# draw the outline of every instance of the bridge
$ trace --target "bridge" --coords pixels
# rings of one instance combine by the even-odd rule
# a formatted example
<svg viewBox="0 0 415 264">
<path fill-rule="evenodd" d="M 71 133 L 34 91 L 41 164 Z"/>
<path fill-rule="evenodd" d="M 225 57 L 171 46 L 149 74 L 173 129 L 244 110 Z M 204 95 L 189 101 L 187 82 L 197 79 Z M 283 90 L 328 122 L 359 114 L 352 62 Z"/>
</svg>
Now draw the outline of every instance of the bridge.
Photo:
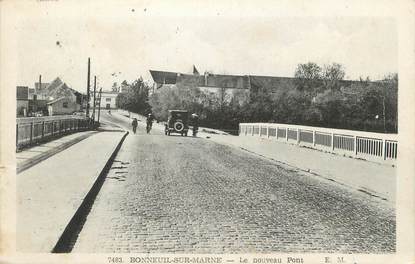
<svg viewBox="0 0 415 264">
<path fill-rule="evenodd" d="M 239 136 L 252 136 L 263 137 L 297 145 L 331 153 L 383 163 L 395 164 L 397 157 L 397 149 L 398 143 L 397 138 L 397 134 L 389 134 L 375 133 L 338 129 L 330 129 L 318 127 L 303 126 L 283 124 L 251 123 L 241 123 Z"/>
<path fill-rule="evenodd" d="M 120 110 L 101 113 L 101 125 L 98 131 L 84 118 L 72 116 L 17 120 L 16 146 L 20 150 L 16 153 L 18 170 L 17 179 L 17 249 L 24 252 L 59 252 L 92 253 L 120 252 L 129 253 L 277 253 L 298 252 L 321 253 L 326 252 L 349 253 L 390 253 L 396 250 L 395 190 L 396 182 L 397 136 L 354 131 L 267 123 L 241 123 L 238 137 L 215 130 L 202 127 L 197 137 L 165 136 L 163 124 L 155 124 L 149 135 L 145 131 L 145 120 L 140 116 Z M 133 117 L 139 119 L 138 134 L 131 133 L 131 121 Z"/>
</svg>

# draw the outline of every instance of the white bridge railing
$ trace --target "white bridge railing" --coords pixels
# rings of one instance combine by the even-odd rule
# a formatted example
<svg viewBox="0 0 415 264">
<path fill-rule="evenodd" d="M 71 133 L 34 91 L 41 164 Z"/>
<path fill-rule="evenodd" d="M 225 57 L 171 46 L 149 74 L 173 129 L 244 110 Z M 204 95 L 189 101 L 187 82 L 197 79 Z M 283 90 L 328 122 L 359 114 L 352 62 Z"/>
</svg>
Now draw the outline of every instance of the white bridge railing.
<svg viewBox="0 0 415 264">
<path fill-rule="evenodd" d="M 94 123 L 84 117 L 69 115 L 64 115 L 60 116 L 31 117 L 19 118 L 16 119 L 16 151 L 22 148 L 33 144 L 51 139 L 66 134 L 90 129 L 94 127 Z"/>
<path fill-rule="evenodd" d="M 326 128 L 284 124 L 270 123 L 239 123 L 239 135 L 265 138 L 312 148 L 333 153 L 369 160 L 391 163 L 395 163 L 397 156 L 397 149 L 398 145 L 397 138 L 397 134 L 390 134 L 374 133 L 358 131 Z"/>
</svg>

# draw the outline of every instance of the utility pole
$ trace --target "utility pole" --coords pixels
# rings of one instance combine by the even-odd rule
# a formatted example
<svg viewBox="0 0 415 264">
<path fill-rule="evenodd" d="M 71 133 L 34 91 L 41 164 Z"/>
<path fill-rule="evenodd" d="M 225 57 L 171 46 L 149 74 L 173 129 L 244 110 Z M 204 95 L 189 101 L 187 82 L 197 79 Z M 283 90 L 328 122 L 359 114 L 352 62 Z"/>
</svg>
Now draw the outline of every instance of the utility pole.
<svg viewBox="0 0 415 264">
<path fill-rule="evenodd" d="M 38 92 L 36 88 L 36 85 L 35 88 L 35 92 L 33 96 L 33 103 L 34 101 L 33 108 L 33 112 L 37 112 L 38 111 L 37 107 L 38 109 L 37 105 L 38 106 L 37 100 Z M 39 90 L 38 88 L 39 92 L 41 89 L 41 75 L 39 75 L 39 88 L 38 86 Z"/>
<path fill-rule="evenodd" d="M 39 90 L 43 89 L 42 88 L 42 75 L 39 75 Z"/>
<path fill-rule="evenodd" d="M 88 61 L 87 78 L 87 98 L 86 113 L 86 117 L 89 117 L 89 109 L 90 93 L 90 59 L 88 56 Z"/>
<path fill-rule="evenodd" d="M 100 116 L 101 102 L 101 98 L 102 88 L 100 88 L 99 95 L 99 99 L 98 114 L 98 120 L 97 120 L 99 124 Z"/>
<path fill-rule="evenodd" d="M 93 101 L 93 121 L 95 121 L 95 111 L 96 105 L 95 107 L 96 103 L 96 76 L 94 76 L 94 86 Z"/>
<path fill-rule="evenodd" d="M 383 123 L 384 133 L 387 133 L 386 126 L 386 115 L 385 117 L 386 113 L 385 100 L 385 96 L 383 96 L 383 101 L 382 99 L 383 105 Z"/>
<path fill-rule="evenodd" d="M 384 133 L 387 133 L 386 124 L 386 108 L 385 104 L 386 94 L 386 89 L 388 88 L 386 84 L 384 83 L 383 82 L 383 86 L 382 89 L 383 87 L 382 102 L 382 107 L 383 123 L 383 127 Z"/>
</svg>

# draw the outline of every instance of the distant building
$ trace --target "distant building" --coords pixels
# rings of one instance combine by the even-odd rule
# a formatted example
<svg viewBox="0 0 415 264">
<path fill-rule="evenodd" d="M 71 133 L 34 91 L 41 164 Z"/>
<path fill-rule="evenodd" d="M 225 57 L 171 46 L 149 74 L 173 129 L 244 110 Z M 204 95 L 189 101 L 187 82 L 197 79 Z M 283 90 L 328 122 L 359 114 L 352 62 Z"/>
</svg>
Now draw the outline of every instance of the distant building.
<svg viewBox="0 0 415 264">
<path fill-rule="evenodd" d="M 228 101 L 234 98 L 238 94 L 242 101 L 247 100 L 252 93 L 256 93 L 261 89 L 266 89 L 271 93 L 272 93 L 280 89 L 291 89 L 295 86 L 294 82 L 295 78 L 250 75 L 236 75 L 214 74 L 206 72 L 201 76 L 195 68 L 194 69 L 193 74 L 187 74 L 175 72 L 158 71 L 150 70 L 151 75 L 155 84 L 155 92 L 160 89 L 173 86 L 186 89 L 196 88 L 200 89 L 204 93 L 216 95 L 221 101 Z"/>
<path fill-rule="evenodd" d="M 84 95 L 71 88 L 58 77 L 50 83 L 43 83 L 40 85 L 36 81 L 35 88 L 31 88 L 22 86 L 17 86 L 17 116 L 51 115 L 69 114 L 83 109 L 86 101 Z"/>
<path fill-rule="evenodd" d="M 118 96 L 118 92 L 106 91 L 102 91 L 101 96 L 101 109 L 115 109 L 117 108 L 116 103 L 116 97 Z M 96 107 L 100 106 L 99 105 L 99 101 L 96 102 Z M 93 100 L 93 98 L 90 99 Z"/>
<path fill-rule="evenodd" d="M 29 88 L 26 86 L 17 86 L 16 89 L 16 97 L 17 101 L 16 102 L 16 106 L 17 110 L 16 115 L 19 117 L 27 116 L 27 115 L 29 108 Z"/>
<path fill-rule="evenodd" d="M 35 88 L 33 88 L 37 91 L 40 91 L 44 89 L 50 85 L 50 83 L 43 83 L 42 81 L 41 86 L 39 82 L 35 82 Z"/>
<path fill-rule="evenodd" d="M 42 92 L 51 84 L 49 83 L 41 83 L 41 85 L 40 86 L 39 82 L 35 82 L 34 87 L 36 88 L 29 88 L 29 99 L 32 100 L 47 100 L 46 95 Z"/>
<path fill-rule="evenodd" d="M 204 75 L 200 75 L 194 65 L 193 74 L 189 74 L 173 72 L 150 70 L 150 73 L 155 83 L 154 92 L 164 88 L 175 87 L 187 89 L 198 88 L 205 93 L 217 95 L 223 101 L 231 100 L 237 93 L 244 94 L 246 99 L 262 90 L 272 94 L 282 90 L 293 90 L 297 85 L 298 79 L 290 77 L 262 76 L 256 75 L 236 75 L 214 74 L 206 72 Z M 343 80 L 339 81 L 341 86 L 347 86 L 356 81 Z"/>
<path fill-rule="evenodd" d="M 155 92 L 160 89 L 174 86 L 180 88 L 186 89 L 199 88 L 202 92 L 215 95 L 223 101 L 227 101 L 233 98 L 236 93 L 240 93 L 249 94 L 250 90 L 250 81 L 249 76 L 225 75 L 221 75 L 206 73 L 204 75 L 200 75 L 196 69 L 194 68 L 193 74 L 187 74 L 175 72 L 158 71 L 150 70 L 150 73 L 156 85 L 154 93 Z"/>
<path fill-rule="evenodd" d="M 68 97 L 63 97 L 47 102 L 47 107 L 49 115 L 64 115 L 71 114 L 76 111 L 80 111 L 80 105 L 79 105 Z"/>
<path fill-rule="evenodd" d="M 77 91 L 71 88 L 64 82 L 58 77 L 57 77 L 48 85 L 44 88 L 37 90 L 37 94 L 48 101 L 47 107 L 49 115 L 71 114 L 72 113 L 83 109 L 83 100 L 84 96 Z M 52 111 L 48 110 L 52 109 Z"/>
</svg>

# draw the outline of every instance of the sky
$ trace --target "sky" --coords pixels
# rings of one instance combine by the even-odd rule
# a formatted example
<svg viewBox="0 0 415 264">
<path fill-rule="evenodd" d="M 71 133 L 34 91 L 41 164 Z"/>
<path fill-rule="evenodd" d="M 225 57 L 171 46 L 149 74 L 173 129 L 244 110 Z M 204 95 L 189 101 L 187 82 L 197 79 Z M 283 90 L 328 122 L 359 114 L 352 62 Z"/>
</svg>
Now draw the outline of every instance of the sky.
<svg viewBox="0 0 415 264">
<path fill-rule="evenodd" d="M 335 62 L 343 65 L 346 72 L 346 79 L 356 79 L 368 76 L 372 79 L 379 79 L 389 73 L 398 71 L 398 37 L 396 20 L 390 17 L 374 16 L 355 16 L 287 15 L 280 12 L 274 14 L 268 10 L 257 9 L 251 12 L 245 7 L 238 12 L 236 6 L 215 8 L 194 5 L 189 8 L 153 6 L 146 2 L 127 2 L 123 4 L 108 6 L 99 5 L 92 0 L 90 4 L 65 6 L 57 1 L 41 2 L 37 1 L 33 7 L 22 10 L 20 15 L 15 17 L 14 35 L 17 39 L 17 85 L 33 86 L 41 73 L 43 82 L 51 82 L 57 75 L 70 86 L 82 92 L 86 91 L 87 61 L 91 57 L 91 81 L 96 74 L 99 86 L 108 91 L 114 82 L 125 80 L 129 82 L 142 76 L 145 80 L 152 81 L 149 69 L 190 73 L 194 64 L 201 74 L 206 70 L 218 74 L 260 75 L 292 77 L 298 63 L 315 62 L 321 65 Z"/>
</svg>

